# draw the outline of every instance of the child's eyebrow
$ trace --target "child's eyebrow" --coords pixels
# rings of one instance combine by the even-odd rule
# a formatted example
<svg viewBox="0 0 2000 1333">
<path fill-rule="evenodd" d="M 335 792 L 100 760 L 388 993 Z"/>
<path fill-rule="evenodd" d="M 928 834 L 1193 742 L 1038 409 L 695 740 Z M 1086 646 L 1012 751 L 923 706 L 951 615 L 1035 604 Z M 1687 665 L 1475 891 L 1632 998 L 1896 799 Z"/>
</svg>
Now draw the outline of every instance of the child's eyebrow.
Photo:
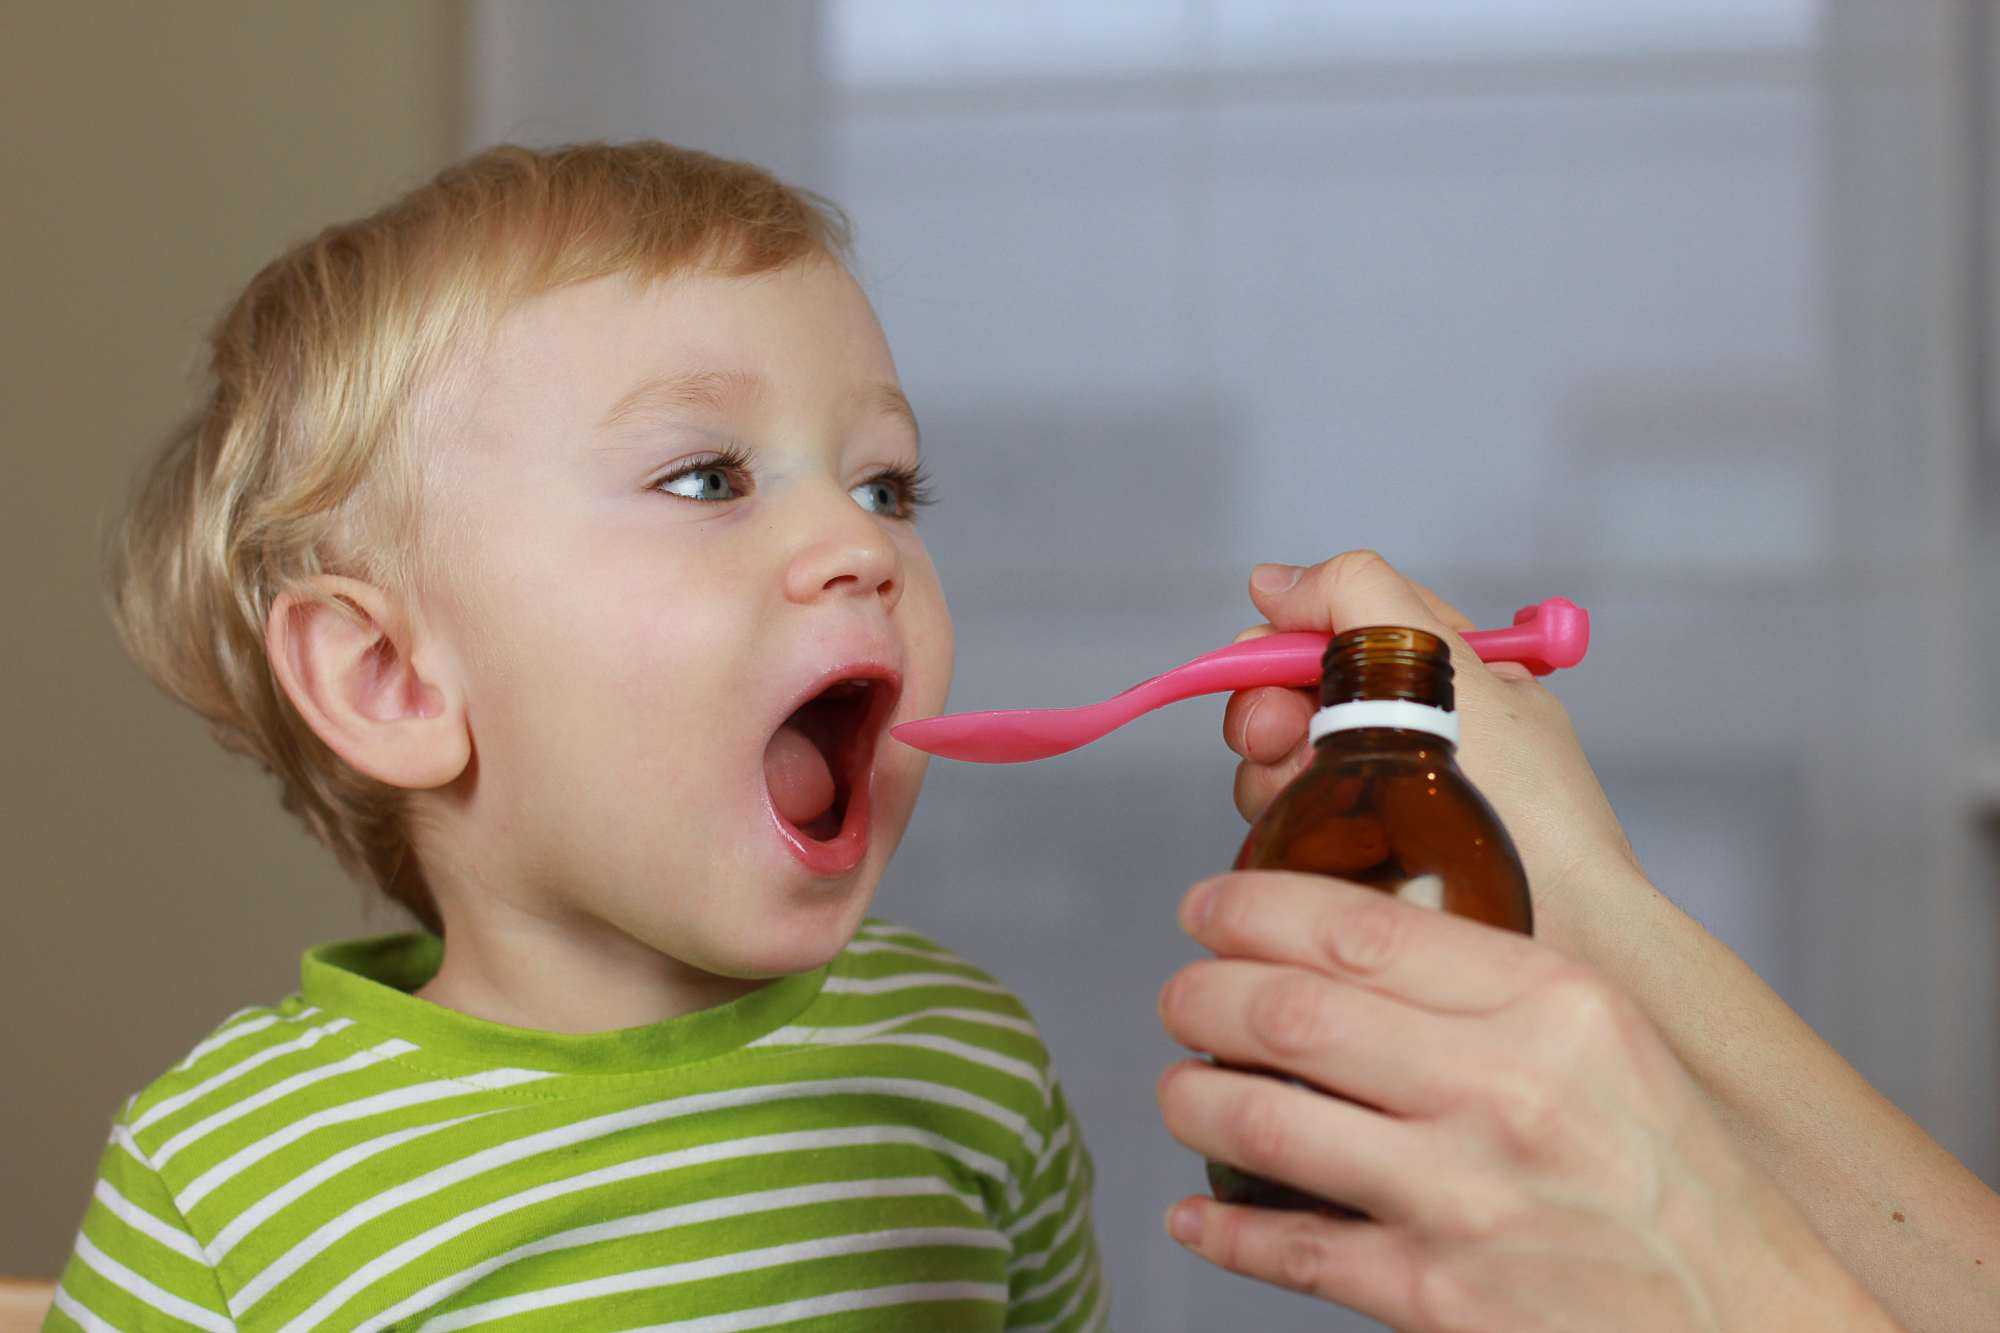
<svg viewBox="0 0 2000 1333">
<path fill-rule="evenodd" d="M 764 391 L 764 379 L 752 372 L 735 370 L 698 370 L 649 376 L 623 395 L 599 421 L 600 432 L 669 413 L 676 409 L 696 408 L 716 412 L 746 401 L 754 402 Z M 855 397 L 865 412 L 889 416 L 906 425 L 921 445 L 921 430 L 913 407 L 900 387 L 887 381 L 865 386 Z"/>
<path fill-rule="evenodd" d="M 649 376 L 621 397 L 599 422 L 599 429 L 604 430 L 671 411 L 676 408 L 697 408 L 718 412 L 735 402 L 756 399 L 763 391 L 763 380 L 752 372 L 731 370 L 697 370 Z"/>
<path fill-rule="evenodd" d="M 904 392 L 896 385 L 884 382 L 869 387 L 862 395 L 864 409 L 891 416 L 906 424 L 921 447 L 921 431 L 913 408 Z"/>
</svg>

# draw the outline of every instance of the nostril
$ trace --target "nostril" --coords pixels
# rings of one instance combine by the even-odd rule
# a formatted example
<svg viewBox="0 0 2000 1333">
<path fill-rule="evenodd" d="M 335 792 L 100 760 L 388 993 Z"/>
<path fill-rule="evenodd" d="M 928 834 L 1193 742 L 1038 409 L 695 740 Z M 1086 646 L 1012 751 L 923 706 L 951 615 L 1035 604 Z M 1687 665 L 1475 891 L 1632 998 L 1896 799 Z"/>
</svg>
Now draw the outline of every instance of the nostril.
<svg viewBox="0 0 2000 1333">
<path fill-rule="evenodd" d="M 891 603 L 901 596 L 901 573 L 897 553 L 884 543 L 856 543 L 826 542 L 803 549 L 793 558 L 785 577 L 785 590 L 790 599 L 803 603 L 819 598 L 864 597 L 871 593 L 883 594 Z"/>
</svg>

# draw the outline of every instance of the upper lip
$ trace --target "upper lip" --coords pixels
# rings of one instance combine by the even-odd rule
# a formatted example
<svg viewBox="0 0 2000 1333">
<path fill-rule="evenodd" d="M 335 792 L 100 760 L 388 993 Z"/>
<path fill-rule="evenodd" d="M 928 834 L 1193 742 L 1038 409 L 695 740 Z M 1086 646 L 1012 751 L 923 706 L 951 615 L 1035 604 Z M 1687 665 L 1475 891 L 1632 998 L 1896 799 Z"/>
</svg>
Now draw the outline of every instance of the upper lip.
<svg viewBox="0 0 2000 1333">
<path fill-rule="evenodd" d="M 902 686 L 902 673 L 889 654 L 866 650 L 838 655 L 833 665 L 819 671 L 782 706 L 783 711 L 771 727 L 774 732 L 806 704 L 832 686 L 844 680 L 862 680 L 878 682 L 886 687 L 890 697 L 888 706 L 880 710 L 879 716 L 885 717 L 899 699 Z"/>
</svg>

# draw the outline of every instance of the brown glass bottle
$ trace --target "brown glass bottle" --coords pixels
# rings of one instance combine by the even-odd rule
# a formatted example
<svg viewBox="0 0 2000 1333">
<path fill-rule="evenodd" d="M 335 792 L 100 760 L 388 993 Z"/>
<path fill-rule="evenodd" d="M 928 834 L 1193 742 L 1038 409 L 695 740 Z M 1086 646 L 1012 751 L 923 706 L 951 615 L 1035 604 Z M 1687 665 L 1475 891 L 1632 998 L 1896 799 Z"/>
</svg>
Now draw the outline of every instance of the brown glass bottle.
<svg viewBox="0 0 2000 1333">
<path fill-rule="evenodd" d="M 1458 768 L 1450 657 L 1442 641 L 1430 633 L 1396 626 L 1352 629 L 1334 638 L 1324 656 L 1319 713 L 1313 720 L 1315 755 L 1308 767 L 1272 801 L 1247 834 L 1234 868 L 1305 871 L 1332 876 L 1506 929 L 1533 933 L 1527 879 L 1510 838 L 1492 808 Z M 1360 1216 L 1349 1208 L 1210 1159 L 1207 1168 L 1212 1194 L 1222 1202 Z"/>
</svg>

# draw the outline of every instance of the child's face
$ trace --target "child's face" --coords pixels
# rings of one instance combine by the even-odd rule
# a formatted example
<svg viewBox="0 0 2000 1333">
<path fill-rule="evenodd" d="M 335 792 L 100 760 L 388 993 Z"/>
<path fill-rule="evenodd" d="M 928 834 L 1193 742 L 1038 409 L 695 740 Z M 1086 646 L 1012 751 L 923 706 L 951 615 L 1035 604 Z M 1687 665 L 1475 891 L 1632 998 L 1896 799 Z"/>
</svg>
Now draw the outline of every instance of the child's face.
<svg viewBox="0 0 2000 1333">
<path fill-rule="evenodd" d="M 462 682 L 475 759 L 433 830 L 417 832 L 431 877 L 458 901 L 523 912 L 602 938 L 606 928 L 705 971 L 744 978 L 811 969 L 840 950 L 861 918 L 917 799 L 926 757 L 886 736 L 887 725 L 943 710 L 953 659 L 952 627 L 933 565 L 889 472 L 915 467 L 919 445 L 884 337 L 859 287 L 835 264 L 811 264 L 744 279 L 691 274 L 644 289 L 616 276 L 539 295 L 510 313 L 469 385 L 467 427 L 427 487 L 426 528 L 449 574 L 423 596 L 423 622 L 444 640 Z M 878 678 L 859 700 L 778 735 L 801 702 L 850 675 Z"/>
</svg>

